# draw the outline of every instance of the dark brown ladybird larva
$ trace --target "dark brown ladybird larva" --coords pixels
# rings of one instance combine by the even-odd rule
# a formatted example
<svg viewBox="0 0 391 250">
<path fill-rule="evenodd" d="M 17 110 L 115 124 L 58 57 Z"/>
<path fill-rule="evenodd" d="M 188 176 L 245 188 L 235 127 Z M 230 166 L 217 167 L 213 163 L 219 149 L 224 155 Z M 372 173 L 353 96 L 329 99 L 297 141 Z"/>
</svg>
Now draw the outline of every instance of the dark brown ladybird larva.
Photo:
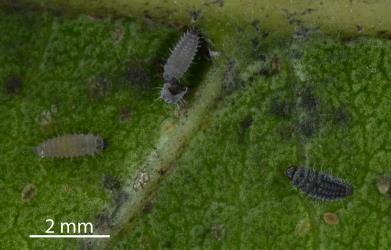
<svg viewBox="0 0 391 250">
<path fill-rule="evenodd" d="M 333 176 L 315 170 L 300 166 L 289 166 L 286 171 L 286 175 L 291 181 L 292 185 L 299 189 L 306 194 L 311 197 L 316 199 L 327 200 L 334 200 L 343 198 L 353 194 L 353 190 L 352 186 L 347 183 L 343 180 Z"/>
<path fill-rule="evenodd" d="M 98 153 L 104 149 L 105 143 L 102 137 L 89 134 L 73 134 L 69 135 L 65 135 L 50 139 L 38 145 L 34 150 L 34 152 L 43 158 L 46 157 L 75 157 L 87 155 L 92 155 Z"/>
<path fill-rule="evenodd" d="M 188 69 L 192 62 L 200 44 L 200 37 L 199 32 L 195 29 L 189 29 L 181 38 L 172 51 L 164 67 L 163 77 L 164 81 L 164 85 L 159 96 L 168 103 L 172 104 L 176 104 L 182 100 L 188 89 L 183 87 L 179 84 L 179 80 Z"/>
</svg>

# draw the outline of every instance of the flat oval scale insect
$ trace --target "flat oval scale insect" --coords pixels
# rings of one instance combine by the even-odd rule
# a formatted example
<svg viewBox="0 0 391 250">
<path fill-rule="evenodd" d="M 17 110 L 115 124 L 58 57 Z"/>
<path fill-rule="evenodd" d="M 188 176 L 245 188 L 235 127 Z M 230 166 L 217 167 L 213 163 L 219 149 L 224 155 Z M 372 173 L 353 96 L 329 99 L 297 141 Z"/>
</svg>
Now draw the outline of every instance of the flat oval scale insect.
<svg viewBox="0 0 391 250">
<path fill-rule="evenodd" d="M 87 155 L 92 155 L 98 153 L 104 149 L 105 145 L 104 139 L 98 135 L 86 134 L 70 134 L 53 138 L 46 141 L 40 144 L 35 148 L 34 147 L 34 152 L 42 158 L 47 157 L 75 157 Z"/>
<path fill-rule="evenodd" d="M 307 195 L 313 198 L 323 200 L 334 200 L 343 198 L 352 195 L 353 191 L 352 186 L 347 183 L 343 180 L 325 173 L 308 168 L 300 166 L 289 166 L 286 170 L 286 175 L 290 180 L 293 186 L 297 188 Z"/>
</svg>

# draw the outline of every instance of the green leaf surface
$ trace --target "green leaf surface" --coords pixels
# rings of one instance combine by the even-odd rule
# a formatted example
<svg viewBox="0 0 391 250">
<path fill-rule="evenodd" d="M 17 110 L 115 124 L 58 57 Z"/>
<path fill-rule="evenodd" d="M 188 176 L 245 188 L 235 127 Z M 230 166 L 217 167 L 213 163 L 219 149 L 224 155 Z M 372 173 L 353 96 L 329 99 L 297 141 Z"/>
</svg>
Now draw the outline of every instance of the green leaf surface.
<svg viewBox="0 0 391 250">
<path fill-rule="evenodd" d="M 383 38 L 365 37 L 328 36 L 318 30 L 301 27 L 291 36 L 259 26 L 255 19 L 230 23 L 201 21 L 199 27 L 219 55 L 209 59 L 202 51 L 182 82 L 191 88 L 184 107 L 169 105 L 158 99 L 162 81 L 161 67 L 184 28 L 152 18 L 106 17 L 50 11 L 5 8 L 0 11 L 0 156 L 0 205 L 0 249 L 303 249 L 387 249 L 391 242 L 390 219 L 390 198 L 376 190 L 376 179 L 383 174 L 390 175 L 391 146 L 389 142 L 391 118 L 391 41 Z M 308 166 L 342 178 L 354 186 L 354 195 L 340 201 L 329 202 L 312 200 L 293 187 L 284 172 L 291 164 Z M 41 159 L 33 153 L 33 147 L 50 138 L 69 133 L 94 133 L 104 137 L 108 145 L 100 154 L 79 158 Z M 28 239 L 29 234 L 42 234 L 48 229 L 48 218 L 55 220 L 54 232 L 60 233 L 60 222 L 94 222 L 95 234 L 111 234 L 111 240 Z M 327 224 L 324 218 L 326 212 L 336 213 L 340 221 L 335 225 Z"/>
<path fill-rule="evenodd" d="M 390 200 L 379 193 L 376 188 L 376 179 L 379 175 L 390 171 L 389 137 L 390 133 L 390 96 L 389 82 L 391 42 L 374 39 L 361 39 L 347 44 L 324 38 L 319 38 L 299 45 L 295 42 L 289 48 L 278 54 L 283 70 L 276 75 L 266 77 L 252 70 L 258 63 L 246 65 L 242 74 L 251 76 L 251 80 L 245 81 L 245 88 L 219 102 L 219 110 L 210 115 L 209 126 L 196 133 L 184 154 L 178 159 L 174 171 L 162 186 L 156 199 L 149 206 L 153 208 L 148 210 L 116 246 L 116 249 L 137 249 L 141 246 L 148 249 L 167 248 L 188 249 L 192 248 L 211 249 L 304 249 L 387 249 L 390 243 L 389 220 Z M 289 164 L 305 165 L 330 173 L 349 181 L 355 187 L 354 195 L 344 200 L 335 202 L 316 202 L 301 194 L 291 186 L 283 172 Z M 341 222 L 337 225 L 327 225 L 323 219 L 324 212 L 336 212 Z M 300 59 L 292 59 L 290 53 L 300 47 Z"/>
<path fill-rule="evenodd" d="M 9 13 L 2 11 L 0 21 L 0 29 L 2 30 L 0 60 L 2 66 L 0 70 L 1 88 L 0 100 L 1 168 L 0 182 L 2 210 L 0 214 L 2 249 L 44 249 L 66 248 L 67 240 L 30 240 L 27 235 L 43 233 L 49 227 L 45 220 L 50 218 L 56 221 L 55 231 L 59 234 L 59 222 L 95 221 L 97 216 L 105 206 L 118 196 L 118 191 L 105 188 L 105 179 L 110 178 L 124 184 L 134 173 L 145 155 L 153 149 L 154 142 L 159 134 L 159 125 L 174 108 L 157 101 L 159 72 L 154 68 L 163 55 L 161 51 L 173 30 L 165 26 L 154 27 L 139 23 L 131 19 L 115 20 L 105 19 L 99 20 L 84 16 L 72 18 L 55 17 L 49 14 L 39 14 L 35 12 Z M 100 155 L 69 159 L 41 159 L 32 152 L 33 147 L 50 138 L 69 133 L 91 133 L 101 135 L 108 143 L 107 149 Z M 28 183 L 36 186 L 36 196 L 27 202 L 21 199 L 23 189 Z M 20 93 L 15 94 L 7 92 L 7 86 L 14 83 L 17 79 L 22 82 Z"/>
</svg>

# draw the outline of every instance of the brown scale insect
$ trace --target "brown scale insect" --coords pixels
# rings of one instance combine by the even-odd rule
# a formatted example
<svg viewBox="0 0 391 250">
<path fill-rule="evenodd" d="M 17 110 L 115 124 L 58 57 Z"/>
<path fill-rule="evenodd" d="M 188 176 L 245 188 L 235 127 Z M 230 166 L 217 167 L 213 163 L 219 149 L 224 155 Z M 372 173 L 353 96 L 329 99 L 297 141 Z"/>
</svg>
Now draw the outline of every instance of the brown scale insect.
<svg viewBox="0 0 391 250">
<path fill-rule="evenodd" d="M 183 97 L 187 93 L 187 89 L 179 85 L 179 80 L 189 68 L 197 52 L 198 48 L 200 44 L 200 37 L 199 32 L 195 29 L 189 29 L 181 38 L 178 42 L 175 47 L 172 51 L 164 67 L 163 77 L 164 81 L 164 85 L 159 96 L 168 103 L 177 104 Z"/>
<path fill-rule="evenodd" d="M 34 152 L 42 158 L 47 157 L 75 157 L 87 155 L 92 155 L 98 153 L 104 149 L 105 145 L 103 138 L 97 135 L 87 134 L 71 134 L 57 137 L 50 139 L 40 144 L 35 148 L 34 147 Z"/>
<path fill-rule="evenodd" d="M 334 200 L 343 198 L 353 194 L 353 188 L 343 180 L 319 171 L 300 166 L 289 166 L 286 171 L 286 175 L 291 181 L 292 185 L 299 189 L 306 194 L 311 197 L 316 199 L 327 200 Z"/>
</svg>

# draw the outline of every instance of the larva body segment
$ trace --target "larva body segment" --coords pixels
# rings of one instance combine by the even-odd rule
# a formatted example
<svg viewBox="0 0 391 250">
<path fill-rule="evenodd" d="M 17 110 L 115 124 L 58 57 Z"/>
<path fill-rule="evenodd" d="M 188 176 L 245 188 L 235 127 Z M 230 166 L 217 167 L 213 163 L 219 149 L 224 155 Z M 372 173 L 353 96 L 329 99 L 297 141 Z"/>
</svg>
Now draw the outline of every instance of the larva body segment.
<svg viewBox="0 0 391 250">
<path fill-rule="evenodd" d="M 163 80 L 164 78 L 165 83 L 170 83 L 174 79 L 179 80 L 187 70 L 192 62 L 197 51 L 198 47 L 200 43 L 200 37 L 198 32 L 194 29 L 190 29 L 183 35 L 175 47 L 172 51 L 164 67 Z"/>
<path fill-rule="evenodd" d="M 353 194 L 353 189 L 350 185 L 343 180 L 327 174 L 311 169 L 305 167 L 297 166 L 289 166 L 286 171 L 286 175 L 290 180 L 293 186 L 294 186 L 309 196 L 316 199 L 327 200 L 334 200 L 343 198 Z"/>
<path fill-rule="evenodd" d="M 105 145 L 103 138 L 97 135 L 97 136 L 90 134 L 71 134 L 57 137 L 50 139 L 38 145 L 34 150 L 36 154 L 43 158 L 46 157 L 75 157 L 87 155 L 92 155 L 101 151 L 102 151 Z"/>
</svg>

